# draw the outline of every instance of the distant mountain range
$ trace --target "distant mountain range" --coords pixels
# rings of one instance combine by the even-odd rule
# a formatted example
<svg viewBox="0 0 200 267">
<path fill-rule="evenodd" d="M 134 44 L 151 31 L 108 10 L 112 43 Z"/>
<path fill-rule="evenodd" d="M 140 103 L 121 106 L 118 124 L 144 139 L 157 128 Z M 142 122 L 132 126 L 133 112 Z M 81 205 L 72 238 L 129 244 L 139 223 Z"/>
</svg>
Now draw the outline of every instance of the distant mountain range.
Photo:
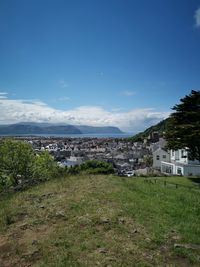
<svg viewBox="0 0 200 267">
<path fill-rule="evenodd" d="M 6 125 L 0 125 L 0 135 L 16 135 L 25 134 L 29 135 L 40 134 L 90 134 L 121 134 L 123 133 L 119 128 L 115 127 L 100 127 L 73 125 L 52 124 L 46 123 L 31 123 L 23 122 L 25 123 L 21 123 Z"/>
</svg>

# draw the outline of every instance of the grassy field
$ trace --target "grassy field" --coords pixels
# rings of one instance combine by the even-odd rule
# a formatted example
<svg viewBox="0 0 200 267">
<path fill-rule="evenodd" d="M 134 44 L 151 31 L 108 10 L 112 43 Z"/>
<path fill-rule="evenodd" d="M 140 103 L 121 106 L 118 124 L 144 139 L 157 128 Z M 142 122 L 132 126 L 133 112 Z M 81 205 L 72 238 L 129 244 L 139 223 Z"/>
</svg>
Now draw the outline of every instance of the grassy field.
<svg viewBox="0 0 200 267">
<path fill-rule="evenodd" d="M 78 175 L 50 181 L 23 192 L 10 195 L 0 196 L 0 267 L 23 266 L 50 266 L 54 267 L 77 266 L 174 266 L 182 267 L 187 266 L 200 266 L 200 190 L 193 185 L 193 181 L 182 177 L 170 178 L 158 178 L 156 182 L 151 178 L 152 183 L 146 182 L 145 178 L 123 178 L 111 176 L 104 176 Z M 195 187 L 191 189 L 185 187 L 169 185 L 164 186 L 164 180 L 175 184 Z"/>
</svg>

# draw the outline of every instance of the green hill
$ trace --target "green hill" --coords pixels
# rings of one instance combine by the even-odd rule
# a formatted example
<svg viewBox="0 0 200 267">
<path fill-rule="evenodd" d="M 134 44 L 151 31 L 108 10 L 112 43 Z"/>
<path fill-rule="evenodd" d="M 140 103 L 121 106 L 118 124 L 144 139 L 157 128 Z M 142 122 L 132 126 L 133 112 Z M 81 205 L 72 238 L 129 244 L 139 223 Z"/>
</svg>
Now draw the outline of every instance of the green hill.
<svg viewBox="0 0 200 267">
<path fill-rule="evenodd" d="M 77 176 L 69 176 L 49 181 L 31 188 L 23 192 L 7 195 L 0 195 L 0 267 L 10 266 L 58 267 L 75 266 L 85 267 L 102 266 L 114 266 L 118 267 L 125 266 L 178 266 L 199 266 L 200 244 L 200 237 L 199 188 L 195 189 L 191 181 L 183 177 L 158 178 L 156 183 L 148 183 L 142 178 L 126 179 L 109 175 L 81 175 Z M 187 187 L 164 186 L 165 179 L 193 187 L 190 191 Z"/>
<path fill-rule="evenodd" d="M 141 141 L 142 141 L 150 135 L 151 133 L 155 132 L 159 132 L 160 135 L 162 135 L 166 130 L 168 126 L 169 122 L 169 118 L 168 118 L 164 120 L 163 120 L 157 124 L 146 129 L 145 131 L 141 132 L 130 138 L 128 139 L 134 142 Z"/>
</svg>

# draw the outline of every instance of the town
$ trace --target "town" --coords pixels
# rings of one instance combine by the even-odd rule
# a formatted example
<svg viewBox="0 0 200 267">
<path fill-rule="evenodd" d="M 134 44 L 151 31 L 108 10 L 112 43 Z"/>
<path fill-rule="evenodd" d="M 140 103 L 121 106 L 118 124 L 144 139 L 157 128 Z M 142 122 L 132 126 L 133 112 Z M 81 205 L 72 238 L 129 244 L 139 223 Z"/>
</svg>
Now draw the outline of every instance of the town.
<svg viewBox="0 0 200 267">
<path fill-rule="evenodd" d="M 104 161 L 112 164 L 117 175 L 131 177 L 131 176 L 160 175 L 176 175 L 191 176 L 200 175 L 200 162 L 197 160 L 190 160 L 188 151 L 186 149 L 182 149 L 175 151 L 166 149 L 167 141 L 157 132 L 152 132 L 149 136 L 142 141 L 138 142 L 134 142 L 128 138 L 123 138 L 119 139 L 113 138 L 76 138 L 54 137 L 16 137 L 16 139 L 23 140 L 31 144 L 35 152 L 39 153 L 43 151 L 48 151 L 54 158 L 57 163 L 60 167 L 71 167 L 82 164 L 84 162 L 90 160 L 95 160 Z"/>
</svg>

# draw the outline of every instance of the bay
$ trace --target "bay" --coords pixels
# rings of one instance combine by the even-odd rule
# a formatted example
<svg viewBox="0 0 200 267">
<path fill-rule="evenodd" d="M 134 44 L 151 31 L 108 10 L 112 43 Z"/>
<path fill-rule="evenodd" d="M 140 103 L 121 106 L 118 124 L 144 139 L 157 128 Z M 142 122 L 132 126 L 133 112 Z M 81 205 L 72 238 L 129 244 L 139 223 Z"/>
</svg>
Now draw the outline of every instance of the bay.
<svg viewBox="0 0 200 267">
<path fill-rule="evenodd" d="M 11 137 L 34 137 L 38 136 L 39 137 L 44 137 L 51 138 L 49 137 L 62 138 L 127 138 L 132 136 L 135 134 L 131 133 L 115 134 L 109 133 L 111 134 L 18 134 L 0 135 L 0 136 Z"/>
</svg>

